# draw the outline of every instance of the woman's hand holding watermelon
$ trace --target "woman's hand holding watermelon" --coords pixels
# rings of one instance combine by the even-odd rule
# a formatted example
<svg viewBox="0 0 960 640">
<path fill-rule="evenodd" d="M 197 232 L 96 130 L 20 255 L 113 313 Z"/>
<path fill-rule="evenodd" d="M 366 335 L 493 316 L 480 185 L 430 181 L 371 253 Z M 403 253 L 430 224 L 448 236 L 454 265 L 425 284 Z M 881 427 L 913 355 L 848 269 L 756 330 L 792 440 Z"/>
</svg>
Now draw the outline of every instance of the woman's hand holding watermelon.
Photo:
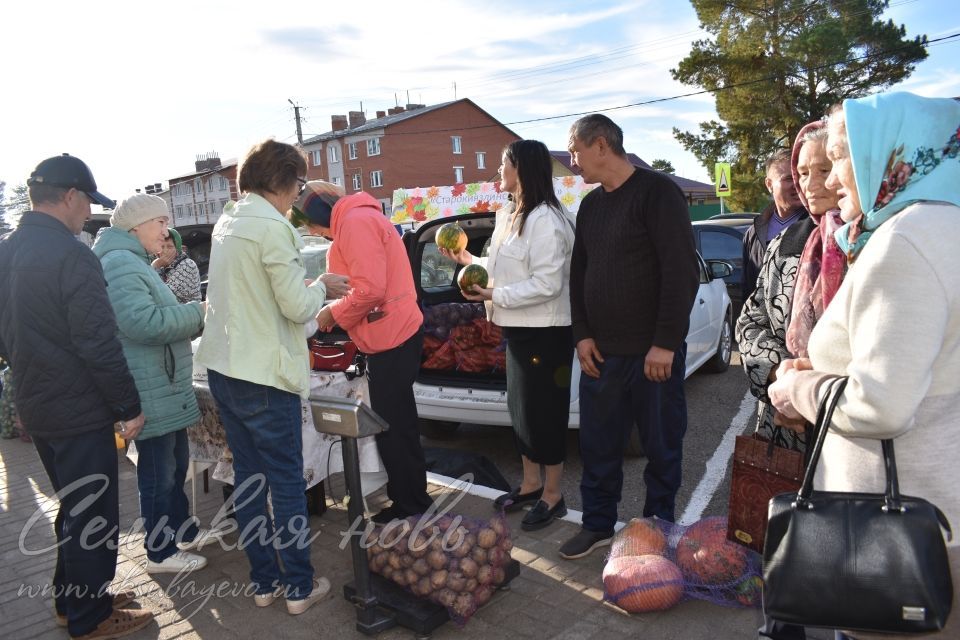
<svg viewBox="0 0 960 640">
<path fill-rule="evenodd" d="M 475 302 L 482 302 L 486 300 L 492 300 L 493 294 L 493 288 L 484 288 L 477 284 L 473 284 L 471 288 L 472 290 L 469 292 L 465 290 L 461 290 L 463 297 L 468 300 Z"/>
<path fill-rule="evenodd" d="M 441 247 L 438 246 L 438 251 L 441 255 L 462 265 L 470 265 L 473 261 L 473 255 L 465 249 L 452 250 Z"/>
</svg>

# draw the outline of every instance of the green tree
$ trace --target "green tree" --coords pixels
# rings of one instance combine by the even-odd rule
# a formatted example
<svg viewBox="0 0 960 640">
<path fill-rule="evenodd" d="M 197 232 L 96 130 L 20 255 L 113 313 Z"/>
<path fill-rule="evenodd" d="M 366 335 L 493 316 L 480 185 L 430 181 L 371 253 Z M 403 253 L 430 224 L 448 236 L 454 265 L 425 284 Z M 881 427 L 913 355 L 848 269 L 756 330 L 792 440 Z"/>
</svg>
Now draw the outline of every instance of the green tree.
<svg viewBox="0 0 960 640">
<path fill-rule="evenodd" d="M 918 62 L 926 58 L 926 35 L 907 40 L 905 28 L 879 18 L 890 3 L 886 0 L 691 0 L 702 27 L 713 37 L 694 42 L 690 53 L 670 72 L 677 81 L 715 92 L 716 109 L 720 119 L 701 123 L 699 133 L 673 129 L 674 135 L 688 151 L 692 152 L 711 175 L 715 161 L 732 162 L 732 207 L 752 211 L 766 201 L 762 171 L 764 160 L 777 149 L 788 148 L 803 124 L 822 117 L 830 106 L 850 97 L 858 97 L 887 88 L 909 76 Z"/>
<path fill-rule="evenodd" d="M 27 184 L 23 183 L 14 187 L 11 198 L 4 203 L 6 223 L 15 227 L 19 222 L 20 216 L 25 212 L 30 210 L 30 202 Z"/>
<path fill-rule="evenodd" d="M 658 171 L 670 174 L 674 174 L 675 170 L 671 162 L 665 159 L 656 159 L 652 161 L 651 166 L 654 169 Z"/>
<path fill-rule="evenodd" d="M 13 229 L 7 222 L 6 215 L 7 208 L 5 192 L 6 184 L 4 181 L 0 180 L 0 237 Z"/>
</svg>

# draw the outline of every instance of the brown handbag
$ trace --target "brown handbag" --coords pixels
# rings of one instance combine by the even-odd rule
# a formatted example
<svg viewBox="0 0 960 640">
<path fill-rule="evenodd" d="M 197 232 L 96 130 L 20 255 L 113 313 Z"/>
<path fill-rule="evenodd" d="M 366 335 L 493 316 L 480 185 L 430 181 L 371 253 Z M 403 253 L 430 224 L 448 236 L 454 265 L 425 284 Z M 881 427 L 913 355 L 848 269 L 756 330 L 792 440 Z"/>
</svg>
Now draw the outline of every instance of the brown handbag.
<svg viewBox="0 0 960 640">
<path fill-rule="evenodd" d="M 730 490 L 727 538 L 762 554 L 768 516 L 768 504 L 771 498 L 781 493 L 799 490 L 805 469 L 804 453 L 775 445 L 776 433 L 769 442 L 753 435 L 737 437 L 733 457 L 731 488 Z"/>
</svg>

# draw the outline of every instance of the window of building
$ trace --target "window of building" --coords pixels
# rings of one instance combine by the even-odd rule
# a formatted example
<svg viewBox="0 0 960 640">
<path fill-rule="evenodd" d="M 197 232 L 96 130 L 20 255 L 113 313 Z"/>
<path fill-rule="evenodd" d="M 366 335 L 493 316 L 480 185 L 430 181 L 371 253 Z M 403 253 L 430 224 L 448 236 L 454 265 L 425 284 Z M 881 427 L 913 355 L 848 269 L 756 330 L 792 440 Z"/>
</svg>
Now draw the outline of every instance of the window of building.
<svg viewBox="0 0 960 640">
<path fill-rule="evenodd" d="M 379 137 L 377 138 L 372 138 L 367 140 L 367 155 L 370 156 L 380 155 L 381 152 L 380 147 L 380 141 Z"/>
<path fill-rule="evenodd" d="M 339 186 L 342 186 L 342 178 L 338 176 L 332 178 L 332 183 Z"/>
<path fill-rule="evenodd" d="M 196 179 L 195 184 L 195 192 L 198 193 L 202 193 L 202 182 L 200 179 Z"/>
<path fill-rule="evenodd" d="M 463 167 L 453 167 L 455 175 L 455 179 L 454 180 L 455 184 L 459 184 L 464 182 Z"/>
<path fill-rule="evenodd" d="M 349 159 L 353 160 L 357 159 L 358 155 L 357 144 L 358 143 L 352 142 L 348 144 L 348 155 Z"/>
<path fill-rule="evenodd" d="M 328 147 L 328 158 L 330 163 L 335 163 L 339 162 L 339 148 L 332 145 Z"/>
<path fill-rule="evenodd" d="M 225 191 L 229 189 L 229 184 L 226 178 L 220 175 L 219 180 L 219 189 Z"/>
<path fill-rule="evenodd" d="M 477 164 L 477 169 L 485 169 L 485 152 L 476 152 Z"/>
<path fill-rule="evenodd" d="M 192 217 L 194 214 L 194 209 L 193 205 L 187 203 L 186 208 L 187 216 Z"/>
<path fill-rule="evenodd" d="M 462 154 L 462 141 L 461 136 L 451 136 L 452 142 L 452 152 L 455 154 Z"/>
<path fill-rule="evenodd" d="M 205 210 L 204 207 L 204 203 L 197 203 L 196 206 L 197 215 L 200 216 L 200 215 L 204 215 Z"/>
<path fill-rule="evenodd" d="M 183 216 L 183 207 L 182 205 L 175 207 L 175 214 L 177 218 L 182 218 Z"/>
<path fill-rule="evenodd" d="M 312 164 L 315 168 L 321 166 L 322 150 L 318 148 L 319 149 L 315 149 L 311 152 L 312 160 Z"/>
<path fill-rule="evenodd" d="M 380 170 L 370 172 L 370 187 L 383 187 L 382 175 L 382 171 Z"/>
<path fill-rule="evenodd" d="M 208 182 L 208 191 L 212 191 L 216 190 L 215 176 L 211 176 Z"/>
<path fill-rule="evenodd" d="M 362 189 L 362 173 L 356 173 L 352 175 L 353 189 L 358 191 Z"/>
</svg>

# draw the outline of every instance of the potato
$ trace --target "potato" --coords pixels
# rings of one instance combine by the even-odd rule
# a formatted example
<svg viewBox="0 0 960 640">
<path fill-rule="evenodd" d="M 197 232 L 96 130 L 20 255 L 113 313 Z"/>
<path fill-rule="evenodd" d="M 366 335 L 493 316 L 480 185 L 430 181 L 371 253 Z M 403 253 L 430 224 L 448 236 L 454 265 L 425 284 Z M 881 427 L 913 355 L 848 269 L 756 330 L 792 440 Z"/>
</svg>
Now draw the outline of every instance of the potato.
<svg viewBox="0 0 960 640">
<path fill-rule="evenodd" d="M 383 551 L 383 547 L 378 543 L 376 543 L 367 548 L 368 555 L 375 555 L 379 554 Z"/>
<path fill-rule="evenodd" d="M 477 608 L 480 608 L 490 600 L 494 592 L 493 588 L 489 586 L 481 586 L 474 595 Z"/>
<path fill-rule="evenodd" d="M 415 585 L 419 581 L 421 577 L 414 571 L 410 567 L 404 571 L 404 575 L 406 583 L 411 586 Z"/>
<path fill-rule="evenodd" d="M 412 568 L 415 572 L 421 576 L 426 576 L 430 573 L 431 569 L 426 560 L 422 558 L 418 558 L 412 563 Z"/>
<path fill-rule="evenodd" d="M 411 536 L 407 542 L 409 553 L 415 558 L 422 558 L 428 553 L 430 541 L 426 534 L 420 533 L 415 537 Z"/>
<path fill-rule="evenodd" d="M 402 567 L 407 568 L 411 568 L 416 560 L 417 559 L 407 553 L 401 551 L 399 554 Z"/>
<path fill-rule="evenodd" d="M 433 588 L 429 577 L 422 577 L 416 584 L 416 588 L 414 589 L 414 593 L 419 596 L 424 597 L 429 596 L 433 592 Z"/>
<path fill-rule="evenodd" d="M 443 589 L 446 585 L 448 576 L 448 572 L 444 569 L 440 569 L 431 573 L 429 577 L 430 579 L 431 585 L 434 590 L 438 590 Z"/>
<path fill-rule="evenodd" d="M 444 569 L 447 565 L 448 560 L 446 554 L 438 550 L 432 550 L 426 555 L 426 560 L 428 564 L 432 569 L 437 570 Z"/>
<path fill-rule="evenodd" d="M 435 594 L 435 600 L 444 607 L 451 608 L 454 606 L 458 595 L 450 589 L 444 588 Z"/>
<path fill-rule="evenodd" d="M 408 582 L 405 570 L 396 570 L 392 573 L 391 578 L 397 585 L 402 586 L 407 586 Z"/>
<path fill-rule="evenodd" d="M 390 579 L 395 571 L 389 564 L 385 564 L 379 573 L 385 578 Z"/>
<path fill-rule="evenodd" d="M 476 611 L 476 604 L 475 600 L 471 594 L 460 594 L 457 598 L 452 608 L 455 615 L 461 618 L 468 618 Z"/>
<path fill-rule="evenodd" d="M 489 523 L 489 527 L 493 530 L 498 537 L 508 537 L 508 528 L 505 521 L 502 517 L 496 517 L 491 519 Z"/>
<path fill-rule="evenodd" d="M 462 574 L 456 573 L 449 573 L 447 580 L 447 587 L 456 592 L 461 592 L 465 589 L 466 583 L 466 579 Z"/>
<path fill-rule="evenodd" d="M 467 533 L 463 538 L 461 543 L 450 552 L 457 558 L 464 558 L 468 556 L 476 544 L 476 536 L 471 533 Z"/>
<path fill-rule="evenodd" d="M 396 570 L 400 570 L 404 568 L 402 562 L 402 558 L 399 553 L 395 551 L 391 551 L 388 555 L 388 561 L 389 566 Z"/>
<path fill-rule="evenodd" d="M 500 566 L 506 562 L 508 556 L 503 550 L 498 547 L 495 547 L 487 551 L 488 562 L 492 567 Z"/>
<path fill-rule="evenodd" d="M 505 571 L 502 567 L 498 567 L 493 569 L 493 585 L 499 586 L 503 584 L 506 579 Z"/>
<path fill-rule="evenodd" d="M 488 563 L 488 556 L 487 551 L 479 546 L 475 546 L 472 550 L 469 557 L 475 562 L 479 565 L 484 565 Z"/>
<path fill-rule="evenodd" d="M 372 558 L 369 558 L 369 566 L 371 570 L 376 573 L 381 573 L 383 568 L 386 564 L 387 559 L 386 555 L 381 553 L 373 556 Z"/>
<path fill-rule="evenodd" d="M 444 550 L 454 552 L 462 547 L 466 537 L 467 531 L 464 527 L 459 527 L 456 529 L 449 529 L 444 536 Z"/>
<path fill-rule="evenodd" d="M 488 565 L 481 565 L 478 570 L 476 576 L 477 580 L 480 585 L 490 585 L 493 581 L 493 569 Z"/>
<path fill-rule="evenodd" d="M 479 585 L 478 581 L 474 578 L 469 578 L 466 582 L 464 589 L 464 593 L 474 593 L 477 589 Z"/>
<path fill-rule="evenodd" d="M 428 552 L 433 553 L 431 552 L 437 551 L 444 554 L 444 540 L 442 534 L 438 534 L 432 539 L 430 543 Z"/>
<path fill-rule="evenodd" d="M 477 563 L 470 558 L 464 558 L 460 560 L 460 572 L 467 578 L 472 578 L 477 576 L 479 567 Z"/>
<path fill-rule="evenodd" d="M 492 528 L 482 528 L 477 534 L 477 544 L 484 549 L 489 549 L 493 547 L 497 544 L 497 534 Z"/>
<path fill-rule="evenodd" d="M 499 546 L 504 552 L 509 552 L 513 547 L 512 539 L 508 536 L 502 539 Z"/>
</svg>

